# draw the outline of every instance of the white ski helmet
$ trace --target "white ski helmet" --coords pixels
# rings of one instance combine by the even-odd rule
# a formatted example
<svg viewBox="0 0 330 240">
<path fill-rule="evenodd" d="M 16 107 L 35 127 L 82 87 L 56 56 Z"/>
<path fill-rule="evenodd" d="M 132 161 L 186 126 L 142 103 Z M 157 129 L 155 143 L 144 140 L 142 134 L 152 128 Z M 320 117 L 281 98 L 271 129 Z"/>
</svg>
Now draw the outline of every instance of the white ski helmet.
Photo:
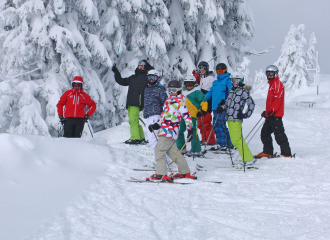
<svg viewBox="0 0 330 240">
<path fill-rule="evenodd" d="M 184 84 L 186 82 L 196 82 L 196 78 L 192 75 L 187 75 L 184 80 Z"/>
<path fill-rule="evenodd" d="M 274 76 L 275 77 L 279 76 L 278 75 L 279 70 L 277 66 L 273 65 L 269 65 L 266 69 L 265 73 L 267 77 L 267 72 L 274 72 L 275 73 Z"/>
<path fill-rule="evenodd" d="M 147 75 L 148 81 L 152 79 L 153 80 L 157 82 L 159 82 L 162 77 L 159 71 L 153 69 L 147 72 L 149 73 Z"/>
<path fill-rule="evenodd" d="M 240 81 L 237 83 L 242 82 L 243 84 L 244 80 L 244 75 L 240 72 L 235 72 L 233 73 L 232 73 L 230 77 L 233 83 L 234 83 L 235 79 L 240 79 L 239 80 Z M 237 81 L 239 81 L 237 80 L 235 80 Z"/>
</svg>

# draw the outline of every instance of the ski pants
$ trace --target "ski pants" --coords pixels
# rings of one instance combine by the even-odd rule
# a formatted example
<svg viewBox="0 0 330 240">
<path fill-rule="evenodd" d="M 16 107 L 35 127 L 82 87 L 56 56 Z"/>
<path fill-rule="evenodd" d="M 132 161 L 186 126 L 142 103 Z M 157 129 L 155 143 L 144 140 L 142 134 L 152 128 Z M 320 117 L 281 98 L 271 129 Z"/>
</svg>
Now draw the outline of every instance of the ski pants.
<svg viewBox="0 0 330 240">
<path fill-rule="evenodd" d="M 238 150 L 243 162 L 245 162 L 253 160 L 253 156 L 243 137 L 242 132 L 242 122 L 240 121 L 227 121 L 230 135 L 230 138 L 232 143 Z"/>
<path fill-rule="evenodd" d="M 66 120 L 64 123 L 64 133 L 63 137 L 72 138 L 81 138 L 81 137 L 84 127 L 85 121 L 84 123 L 84 118 L 66 118 Z"/>
<path fill-rule="evenodd" d="M 182 155 L 176 145 L 176 141 L 170 138 L 164 137 L 165 136 L 160 136 L 156 145 L 155 150 L 155 158 L 157 163 L 156 166 L 156 170 L 155 174 L 163 175 L 167 174 L 166 157 L 166 153 L 171 159 L 175 159 L 175 163 L 178 165 L 178 169 L 179 173 L 183 174 L 190 173 L 190 170 L 186 160 Z"/>
<path fill-rule="evenodd" d="M 288 139 L 285 133 L 285 130 L 283 124 L 282 117 L 268 117 L 265 121 L 261 131 L 261 140 L 264 146 L 263 147 L 263 152 L 269 154 L 273 155 L 273 142 L 271 134 L 274 133 L 275 139 L 281 150 L 281 155 L 287 156 L 291 156 L 291 150 L 289 144 Z"/>
<path fill-rule="evenodd" d="M 136 106 L 128 106 L 128 115 L 130 127 L 130 132 L 131 136 L 130 139 L 136 140 L 140 140 L 145 138 L 143 128 L 139 123 L 139 116 L 140 108 Z"/>
<path fill-rule="evenodd" d="M 191 142 L 191 152 L 201 152 L 201 147 L 199 137 L 197 133 L 197 119 L 193 117 L 192 116 L 193 130 L 193 134 Z M 180 124 L 180 126 L 178 138 L 176 142 L 178 150 L 179 149 L 180 149 L 184 146 L 184 148 L 182 149 L 186 149 L 186 146 L 183 145 L 185 144 L 185 140 L 184 133 L 186 130 L 186 125 L 184 120 L 182 117 Z"/>
<path fill-rule="evenodd" d="M 205 142 L 209 139 L 208 143 L 208 144 L 215 145 L 216 143 L 215 133 L 212 130 L 213 126 L 212 125 L 212 114 L 208 112 L 205 116 L 202 116 L 199 120 L 198 127 L 200 131 L 202 139 L 202 142 Z M 211 133 L 211 137 L 209 138 L 210 132 Z M 212 134 L 211 132 L 212 131 Z"/>
<path fill-rule="evenodd" d="M 155 152 L 155 147 L 157 143 L 157 141 L 156 137 L 159 138 L 158 135 L 159 130 L 154 130 L 154 133 L 148 130 L 147 133 L 149 144 L 153 151 Z M 160 119 L 160 115 L 153 115 L 155 116 L 151 116 L 146 119 L 146 127 L 148 128 L 150 124 L 151 125 L 155 123 Z M 166 157 L 167 163 L 171 163 L 172 161 L 168 156 L 166 153 Z M 154 162 L 156 163 L 155 160 Z"/>
<path fill-rule="evenodd" d="M 225 112 L 218 114 L 217 111 L 213 111 L 213 124 L 216 137 L 216 143 L 221 146 L 228 147 L 233 147 L 230 137 L 228 129 L 226 125 L 226 114 Z"/>
</svg>

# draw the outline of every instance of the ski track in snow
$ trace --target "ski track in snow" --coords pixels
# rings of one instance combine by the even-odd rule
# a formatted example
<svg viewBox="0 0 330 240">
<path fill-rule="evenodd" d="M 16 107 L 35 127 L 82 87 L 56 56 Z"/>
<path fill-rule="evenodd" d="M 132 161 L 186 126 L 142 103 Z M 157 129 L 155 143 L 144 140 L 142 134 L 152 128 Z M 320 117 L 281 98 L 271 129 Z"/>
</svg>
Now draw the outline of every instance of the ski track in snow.
<svg viewBox="0 0 330 240">
<path fill-rule="evenodd" d="M 27 239 L 133 239 L 304 239 L 328 239 L 330 231 L 328 223 L 330 219 L 330 196 L 328 192 L 330 185 L 328 174 L 330 170 L 329 157 L 325 150 L 329 147 L 330 133 L 328 127 L 329 111 L 324 109 L 287 106 L 284 123 L 291 147 L 293 152 L 297 152 L 297 157 L 293 159 L 280 158 L 276 159 L 261 159 L 256 162 L 260 170 L 236 171 L 230 169 L 230 160 L 228 155 L 217 155 L 210 152 L 206 154 L 210 159 L 197 158 L 194 163 L 191 158 L 187 158 L 192 172 L 196 163 L 207 167 L 208 171 L 197 172 L 199 180 L 215 180 L 224 182 L 219 184 L 200 182 L 190 185 L 150 184 L 126 182 L 130 177 L 143 178 L 148 177 L 153 172 L 136 172 L 131 169 L 150 163 L 149 159 L 154 156 L 148 146 L 129 146 L 122 143 L 114 143 L 114 137 L 124 140 L 127 135 L 118 138 L 118 132 L 124 132 L 123 127 L 127 130 L 129 125 L 121 125 L 115 130 L 110 129 L 97 136 L 107 137 L 111 148 L 109 158 L 105 159 L 107 166 L 106 174 L 82 196 L 68 207 L 65 212 L 55 217 Z M 243 123 L 245 136 L 258 120 L 262 109 L 258 107 L 252 118 Z M 254 154 L 262 151 L 258 132 L 249 145 Z M 275 142 L 275 151 L 280 152 Z M 221 165 L 225 168 L 211 168 Z M 117 131 L 115 136 L 110 131 Z"/>
</svg>

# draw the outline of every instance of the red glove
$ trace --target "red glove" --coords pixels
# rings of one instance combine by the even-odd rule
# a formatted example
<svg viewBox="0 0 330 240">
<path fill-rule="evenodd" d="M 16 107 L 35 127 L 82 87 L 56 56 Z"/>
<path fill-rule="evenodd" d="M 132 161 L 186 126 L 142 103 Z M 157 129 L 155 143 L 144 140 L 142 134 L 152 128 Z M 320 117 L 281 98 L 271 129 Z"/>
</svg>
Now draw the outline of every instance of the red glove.
<svg viewBox="0 0 330 240">
<path fill-rule="evenodd" d="M 199 86 L 200 82 L 200 77 L 196 71 L 194 69 L 192 72 L 193 76 L 196 78 L 196 82 Z"/>
</svg>

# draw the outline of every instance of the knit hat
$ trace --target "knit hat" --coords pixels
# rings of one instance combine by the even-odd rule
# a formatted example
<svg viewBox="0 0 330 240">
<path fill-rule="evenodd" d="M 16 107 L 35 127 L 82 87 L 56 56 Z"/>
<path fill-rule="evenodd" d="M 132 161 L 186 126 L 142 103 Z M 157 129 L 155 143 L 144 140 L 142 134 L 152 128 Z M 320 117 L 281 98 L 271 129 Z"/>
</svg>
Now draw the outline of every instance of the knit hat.
<svg viewBox="0 0 330 240">
<path fill-rule="evenodd" d="M 83 86 L 83 78 L 80 76 L 75 76 L 72 81 L 72 88 L 75 82 L 76 83 L 80 83 L 81 85 L 81 89 Z"/>
</svg>

